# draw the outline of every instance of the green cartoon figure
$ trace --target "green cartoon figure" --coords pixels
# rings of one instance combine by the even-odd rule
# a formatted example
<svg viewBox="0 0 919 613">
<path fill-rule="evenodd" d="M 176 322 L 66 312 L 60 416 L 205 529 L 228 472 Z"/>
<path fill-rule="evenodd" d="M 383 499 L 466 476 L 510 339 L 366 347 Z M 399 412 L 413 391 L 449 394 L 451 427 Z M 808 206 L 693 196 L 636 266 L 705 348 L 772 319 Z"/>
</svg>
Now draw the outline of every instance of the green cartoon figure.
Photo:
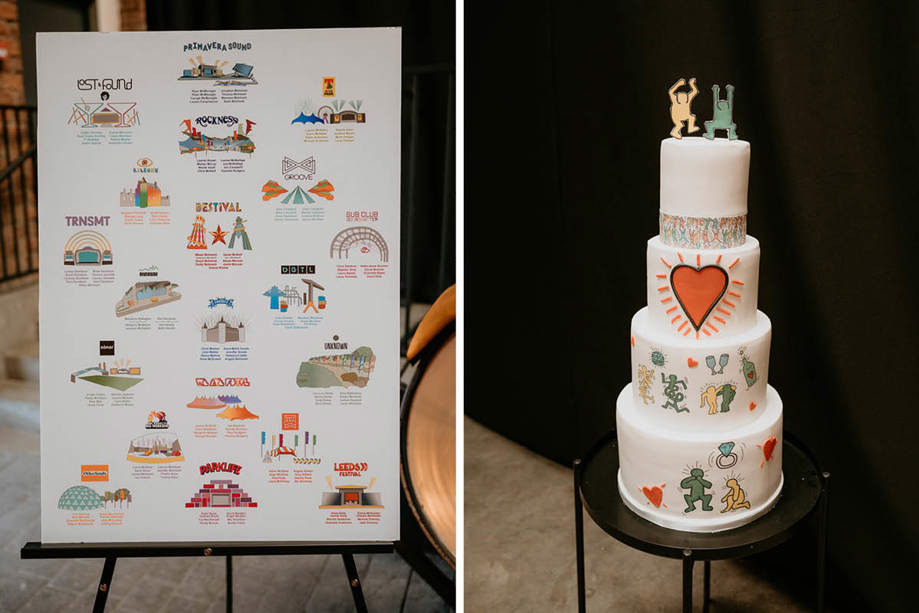
<svg viewBox="0 0 919 613">
<path fill-rule="evenodd" d="M 728 140 L 737 140 L 736 125 L 733 121 L 733 100 L 734 86 L 730 84 L 726 86 L 727 92 L 727 100 L 723 100 L 719 98 L 720 87 L 716 84 L 712 87 L 713 93 L 713 119 L 704 122 L 705 128 L 705 132 L 704 137 L 710 140 L 715 139 L 714 131 L 717 129 L 723 129 L 727 131 Z"/>
<path fill-rule="evenodd" d="M 713 495 L 704 493 L 706 488 L 711 488 L 712 484 L 703 478 L 705 472 L 700 468 L 693 468 L 690 472 L 690 476 L 684 479 L 680 483 L 680 487 L 684 489 L 688 489 L 691 493 L 683 495 L 688 507 L 683 512 L 688 513 L 696 510 L 695 504 L 698 500 L 702 502 L 702 510 L 707 511 L 714 510 L 710 503 Z"/>
<path fill-rule="evenodd" d="M 730 384 L 726 384 L 721 386 L 716 395 L 717 396 L 721 396 L 722 400 L 720 412 L 728 412 L 730 409 L 730 404 L 736 396 L 736 386 Z"/>
</svg>

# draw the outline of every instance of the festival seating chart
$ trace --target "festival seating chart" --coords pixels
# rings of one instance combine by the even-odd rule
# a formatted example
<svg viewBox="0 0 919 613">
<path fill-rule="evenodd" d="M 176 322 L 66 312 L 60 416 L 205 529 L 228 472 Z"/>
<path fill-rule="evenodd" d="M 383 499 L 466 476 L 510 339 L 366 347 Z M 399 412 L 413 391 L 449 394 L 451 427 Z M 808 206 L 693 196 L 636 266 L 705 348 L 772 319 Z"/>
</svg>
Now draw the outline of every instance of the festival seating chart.
<svg viewBox="0 0 919 613">
<path fill-rule="evenodd" d="M 399 533 L 399 292 L 401 33 L 397 27 L 376 29 L 38 34 L 38 38 L 42 538 L 43 542 L 393 541 Z"/>
</svg>

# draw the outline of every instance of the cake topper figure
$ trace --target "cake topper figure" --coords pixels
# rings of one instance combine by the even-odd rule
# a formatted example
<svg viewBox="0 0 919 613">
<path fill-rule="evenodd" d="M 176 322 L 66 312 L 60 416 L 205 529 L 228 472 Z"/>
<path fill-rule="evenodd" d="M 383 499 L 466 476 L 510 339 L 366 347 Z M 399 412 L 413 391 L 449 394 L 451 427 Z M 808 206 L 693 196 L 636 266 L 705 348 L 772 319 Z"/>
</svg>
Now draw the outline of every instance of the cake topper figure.
<svg viewBox="0 0 919 613">
<path fill-rule="evenodd" d="M 733 100 L 734 86 L 730 84 L 726 85 L 727 93 L 727 100 L 720 99 L 719 95 L 720 89 L 716 83 L 712 88 L 713 92 L 713 116 L 712 120 L 704 122 L 705 128 L 704 137 L 710 140 L 715 139 L 714 131 L 717 129 L 723 129 L 727 131 L 728 140 L 737 140 L 736 125 L 733 121 Z"/>
<path fill-rule="evenodd" d="M 683 86 L 687 83 L 682 77 L 670 87 L 668 91 L 671 102 L 670 110 L 671 116 L 674 126 L 670 133 L 673 138 L 682 139 L 682 134 L 683 122 L 687 122 L 687 133 L 690 134 L 699 130 L 699 127 L 695 125 L 695 115 L 691 113 L 691 105 L 693 98 L 697 95 L 698 91 L 695 78 L 691 78 L 689 82 L 691 92 L 675 92 L 678 88 Z"/>
</svg>

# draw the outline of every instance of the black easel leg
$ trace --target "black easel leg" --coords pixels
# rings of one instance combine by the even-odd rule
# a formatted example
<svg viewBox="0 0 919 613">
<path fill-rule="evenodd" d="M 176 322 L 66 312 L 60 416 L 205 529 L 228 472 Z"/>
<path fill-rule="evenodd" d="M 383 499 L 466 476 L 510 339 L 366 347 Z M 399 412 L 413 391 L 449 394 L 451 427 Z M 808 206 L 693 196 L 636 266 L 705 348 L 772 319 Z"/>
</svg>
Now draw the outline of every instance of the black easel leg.
<svg viewBox="0 0 919 613">
<path fill-rule="evenodd" d="M 97 591 L 93 609 L 93 613 L 101 613 L 104 611 L 107 598 L 111 585 L 116 559 L 116 557 L 106 557 Z"/>
<path fill-rule="evenodd" d="M 232 576 L 232 556 L 228 555 L 226 557 L 226 609 L 227 613 L 232 613 L 233 608 L 232 601 L 233 597 Z"/>
<path fill-rule="evenodd" d="M 579 613 L 586 613 L 586 605 L 585 571 L 584 556 L 583 527 L 583 512 L 579 494 L 580 458 L 574 461 L 574 498 L 575 514 L 576 536 L 576 548 L 578 603 L 578 609 Z"/>
<path fill-rule="evenodd" d="M 355 563 L 352 554 L 343 552 L 342 557 L 350 585 L 356 609 L 360 613 L 367 613 L 367 608 L 358 575 Z"/>
<path fill-rule="evenodd" d="M 822 475 L 822 490 L 819 505 L 818 530 L 817 573 L 817 613 L 823 613 L 825 606 L 825 577 L 826 555 L 826 540 L 828 508 L 828 493 L 830 473 L 825 471 Z"/>
<path fill-rule="evenodd" d="M 710 584 L 711 562 L 709 559 L 704 562 L 704 573 L 703 596 L 703 613 L 708 613 L 709 609 L 710 595 Z"/>
<path fill-rule="evenodd" d="M 687 549 L 683 551 L 683 613 L 692 613 L 692 596 L 693 566 L 694 563 L 691 550 Z"/>
</svg>

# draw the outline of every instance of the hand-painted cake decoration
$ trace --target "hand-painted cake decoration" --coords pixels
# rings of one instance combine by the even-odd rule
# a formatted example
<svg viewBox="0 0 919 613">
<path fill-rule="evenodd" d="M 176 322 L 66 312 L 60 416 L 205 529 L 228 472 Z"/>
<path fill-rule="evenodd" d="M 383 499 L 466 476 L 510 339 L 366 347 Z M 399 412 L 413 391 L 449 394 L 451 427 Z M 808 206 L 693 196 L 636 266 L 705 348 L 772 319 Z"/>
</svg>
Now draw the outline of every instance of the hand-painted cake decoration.
<svg viewBox="0 0 919 613">
<path fill-rule="evenodd" d="M 733 121 L 733 102 L 734 86 L 729 84 L 726 86 L 727 94 L 727 100 L 720 99 L 719 94 L 720 89 L 718 84 L 712 85 L 713 95 L 713 119 L 705 122 L 705 133 L 702 135 L 707 139 L 711 140 L 715 138 L 715 130 L 721 129 L 726 130 L 728 139 L 733 140 L 737 140 L 736 125 Z"/>
<path fill-rule="evenodd" d="M 654 369 L 649 369 L 644 365 L 640 365 L 637 372 L 637 380 L 639 387 L 639 396 L 646 405 L 655 401 L 651 390 L 654 373 Z"/>
<path fill-rule="evenodd" d="M 671 117 L 674 126 L 670 133 L 673 138 L 682 139 L 682 133 L 683 123 L 687 122 L 686 128 L 688 134 L 698 131 L 699 127 L 695 125 L 695 115 L 691 113 L 691 104 L 698 91 L 695 78 L 690 78 L 689 83 L 691 91 L 687 92 L 676 92 L 677 89 L 686 85 L 685 79 L 681 78 L 672 85 L 668 92 L 671 103 L 670 109 Z"/>
<path fill-rule="evenodd" d="M 736 448 L 734 441 L 728 441 L 720 444 L 717 448 L 709 457 L 709 466 L 715 466 L 721 469 L 728 469 L 732 467 L 738 462 L 739 456 L 735 451 L 741 451 L 741 448 Z"/>
<path fill-rule="evenodd" d="M 725 503 L 725 507 L 721 511 L 721 513 L 737 510 L 742 508 L 751 509 L 750 501 L 746 500 L 746 495 L 744 491 L 740 486 L 738 482 L 738 478 L 733 476 L 726 480 L 727 493 L 721 498 L 721 502 Z"/>
<path fill-rule="evenodd" d="M 667 409 L 672 408 L 676 413 L 685 412 L 689 413 L 689 409 L 684 406 L 679 406 L 685 399 L 685 394 L 683 393 L 687 388 L 687 383 L 685 379 L 679 380 L 675 374 L 671 374 L 666 379 L 664 373 L 661 373 L 662 382 L 665 386 L 663 392 L 669 400 L 661 407 Z"/>
<path fill-rule="evenodd" d="M 718 362 L 719 368 L 717 371 L 715 368 L 715 355 L 709 355 L 705 357 L 706 365 L 710 368 L 712 376 L 713 375 L 723 374 L 724 368 L 729 362 L 729 354 L 726 353 L 722 353 L 719 358 Z"/>
<path fill-rule="evenodd" d="M 771 460 L 773 456 L 774 450 L 777 444 L 777 440 L 773 433 L 762 445 L 756 445 L 761 448 L 763 453 L 764 458 L 760 465 L 761 468 L 766 462 Z"/>
<path fill-rule="evenodd" d="M 659 486 L 654 486 L 650 487 L 644 486 L 638 489 L 646 496 L 649 502 L 648 504 L 652 504 L 659 509 L 662 505 L 663 488 L 666 487 L 666 483 L 663 483 Z M 663 504 L 664 508 L 668 508 L 666 504 Z"/>
<path fill-rule="evenodd" d="M 684 336 L 688 336 L 694 330 L 697 338 L 702 334 L 709 336 L 721 330 L 716 324 L 725 324 L 736 304 L 733 300 L 741 297 L 740 291 L 745 284 L 741 281 L 730 278 L 730 271 L 741 259 L 736 257 L 726 268 L 721 266 L 722 255 L 718 255 L 713 263 L 702 265 L 701 254 L 696 254 L 696 265 L 687 264 L 682 252 L 677 252 L 680 263 L 672 264 L 662 257 L 661 261 L 669 270 L 669 275 L 662 275 L 669 282 L 657 288 L 663 304 L 669 305 L 665 313 L 671 317 L 670 323 Z M 728 360 L 726 354 L 722 354 L 718 361 L 722 371 Z M 713 360 L 708 365 L 715 375 L 714 356 L 709 356 Z"/>
<path fill-rule="evenodd" d="M 737 350 L 742 360 L 742 365 L 741 370 L 748 389 L 756 383 L 758 379 L 755 364 L 747 358 L 744 348 Z"/>
<path fill-rule="evenodd" d="M 695 502 L 701 502 L 701 509 L 704 511 L 710 511 L 714 509 L 710 504 L 712 498 L 712 494 L 706 494 L 704 489 L 710 489 L 713 485 L 704 478 L 704 470 L 698 467 L 690 469 L 690 476 L 683 479 L 680 484 L 681 488 L 690 490 L 688 494 L 684 494 L 684 499 L 687 505 L 683 513 L 688 513 L 696 510 Z"/>
</svg>

